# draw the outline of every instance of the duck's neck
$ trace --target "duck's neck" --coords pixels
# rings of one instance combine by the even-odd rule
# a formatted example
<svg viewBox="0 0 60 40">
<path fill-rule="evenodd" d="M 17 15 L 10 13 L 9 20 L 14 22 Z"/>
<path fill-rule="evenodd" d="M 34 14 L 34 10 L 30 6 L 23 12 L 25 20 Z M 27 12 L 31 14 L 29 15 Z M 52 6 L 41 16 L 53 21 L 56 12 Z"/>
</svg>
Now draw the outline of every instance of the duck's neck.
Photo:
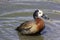
<svg viewBox="0 0 60 40">
<path fill-rule="evenodd" d="M 40 18 L 36 18 L 35 20 L 37 24 L 41 21 L 43 20 Z"/>
</svg>

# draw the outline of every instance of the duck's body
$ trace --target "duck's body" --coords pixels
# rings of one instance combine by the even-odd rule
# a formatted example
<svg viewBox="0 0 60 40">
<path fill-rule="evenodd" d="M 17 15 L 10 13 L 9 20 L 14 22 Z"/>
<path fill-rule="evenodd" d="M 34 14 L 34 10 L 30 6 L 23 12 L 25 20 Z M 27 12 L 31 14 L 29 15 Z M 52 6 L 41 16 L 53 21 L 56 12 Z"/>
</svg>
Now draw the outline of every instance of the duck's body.
<svg viewBox="0 0 60 40">
<path fill-rule="evenodd" d="M 20 25 L 17 29 L 23 34 L 32 34 L 36 33 L 40 31 L 41 32 L 44 28 L 44 21 L 41 19 L 38 18 L 34 21 L 26 21 Z"/>
<path fill-rule="evenodd" d="M 21 32 L 23 34 L 32 34 L 36 33 L 40 31 L 41 32 L 43 30 L 45 25 L 43 20 L 40 18 L 36 16 L 38 15 L 33 14 L 35 15 L 33 15 L 35 20 L 33 21 L 26 21 L 23 23 L 18 27 L 17 26 L 17 30 Z M 36 12 L 39 11 L 38 9 Z M 39 14 L 39 16 L 40 16 L 40 15 Z"/>
</svg>

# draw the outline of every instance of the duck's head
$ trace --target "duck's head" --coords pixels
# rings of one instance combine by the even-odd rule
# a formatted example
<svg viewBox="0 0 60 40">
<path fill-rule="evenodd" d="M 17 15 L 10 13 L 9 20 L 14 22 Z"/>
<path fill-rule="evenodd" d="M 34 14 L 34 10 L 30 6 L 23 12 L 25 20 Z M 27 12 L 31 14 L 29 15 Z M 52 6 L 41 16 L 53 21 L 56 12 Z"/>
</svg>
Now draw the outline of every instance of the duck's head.
<svg viewBox="0 0 60 40">
<path fill-rule="evenodd" d="M 43 14 L 43 11 L 42 11 L 38 9 L 36 10 L 35 11 L 33 15 L 34 19 L 38 18 L 42 18 L 41 17 L 45 19 L 50 19 L 46 16 L 48 15 Z"/>
</svg>

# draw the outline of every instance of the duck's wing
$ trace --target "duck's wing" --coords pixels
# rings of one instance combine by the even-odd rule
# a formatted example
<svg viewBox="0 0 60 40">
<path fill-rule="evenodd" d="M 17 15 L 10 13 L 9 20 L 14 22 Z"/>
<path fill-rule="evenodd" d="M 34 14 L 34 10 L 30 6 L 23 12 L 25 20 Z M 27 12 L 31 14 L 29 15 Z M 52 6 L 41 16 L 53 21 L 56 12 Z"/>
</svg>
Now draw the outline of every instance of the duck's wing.
<svg viewBox="0 0 60 40">
<path fill-rule="evenodd" d="M 33 21 L 26 21 L 19 26 L 22 28 L 26 28 L 24 29 L 31 28 L 34 23 L 35 25 L 35 22 Z"/>
<path fill-rule="evenodd" d="M 34 21 L 26 21 L 23 23 L 18 27 L 17 28 L 18 31 L 23 30 L 28 30 L 32 28 L 32 26 L 36 24 Z"/>
</svg>

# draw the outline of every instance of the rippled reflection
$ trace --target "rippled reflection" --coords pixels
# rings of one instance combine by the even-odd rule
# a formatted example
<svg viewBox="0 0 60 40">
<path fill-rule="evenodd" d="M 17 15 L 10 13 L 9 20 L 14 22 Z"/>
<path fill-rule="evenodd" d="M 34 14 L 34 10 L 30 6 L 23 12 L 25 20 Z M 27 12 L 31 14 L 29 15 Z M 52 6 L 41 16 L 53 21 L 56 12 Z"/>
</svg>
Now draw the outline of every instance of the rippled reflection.
<svg viewBox="0 0 60 40">
<path fill-rule="evenodd" d="M 60 40 L 60 14 L 56 14 L 51 12 L 52 13 L 47 14 L 49 13 L 45 13 L 52 19 L 50 20 L 44 20 L 45 22 L 45 28 L 41 33 L 41 35 L 30 36 L 22 35 L 18 32 L 15 30 L 22 22 L 29 20 L 33 20 L 33 18 L 30 14 L 30 16 L 20 16 L 8 17 L 10 16 L 6 17 L 4 16 L 9 14 L 5 13 L 7 14 L 1 16 L 0 19 L 0 40 Z M 11 15 L 13 14 L 12 12 Z M 15 15 L 15 14 L 14 13 L 14 15 Z"/>
</svg>

